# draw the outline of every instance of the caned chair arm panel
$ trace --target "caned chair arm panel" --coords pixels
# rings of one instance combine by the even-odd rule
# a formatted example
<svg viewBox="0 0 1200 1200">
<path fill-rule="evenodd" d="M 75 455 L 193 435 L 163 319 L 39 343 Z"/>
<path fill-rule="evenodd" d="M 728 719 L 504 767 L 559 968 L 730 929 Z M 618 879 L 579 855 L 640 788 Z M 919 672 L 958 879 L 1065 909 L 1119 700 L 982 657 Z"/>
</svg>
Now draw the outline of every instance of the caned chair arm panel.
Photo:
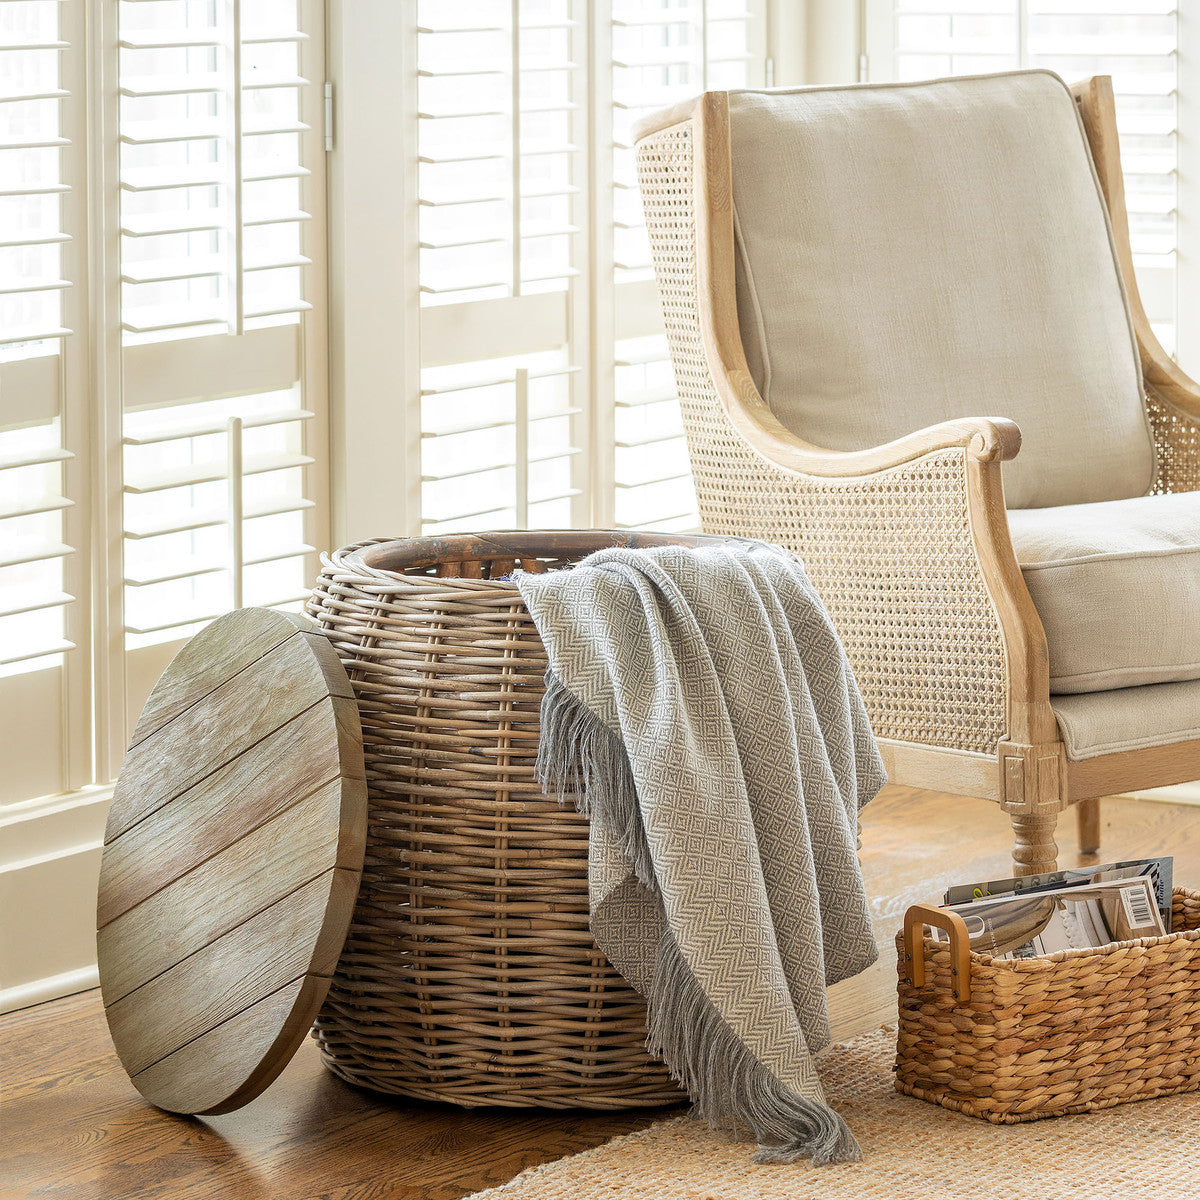
<svg viewBox="0 0 1200 1200">
<path fill-rule="evenodd" d="M 802 558 L 842 637 L 879 737 L 963 750 L 993 753 L 1001 739 L 1030 744 L 1054 739 L 1057 727 L 1048 703 L 1048 657 L 1045 635 L 1011 548 L 998 461 L 975 457 L 967 439 L 901 457 L 899 462 L 857 475 L 808 474 L 790 465 L 805 453 L 803 447 L 781 464 L 755 450 L 720 402 L 711 373 L 703 385 L 681 383 L 680 396 L 704 531 L 753 537 L 789 547 Z M 695 379 L 686 367 L 680 378 Z"/>
<path fill-rule="evenodd" d="M 974 544 L 966 455 L 962 447 L 942 448 L 886 469 L 854 477 L 814 476 L 776 465 L 756 452 L 727 420 L 712 392 L 707 403 L 694 391 L 682 399 L 703 528 L 707 532 L 757 537 L 787 547 L 800 555 L 841 636 L 879 737 L 989 753 L 1009 734 L 1008 708 L 1009 676 L 1004 633 Z"/>
<path fill-rule="evenodd" d="M 746 368 L 736 321 L 731 212 L 721 198 L 728 195 L 728 133 L 721 123 L 723 96 L 710 94 L 697 102 L 691 118 L 657 130 L 638 142 L 640 183 L 703 525 L 706 532 L 752 536 L 787 546 L 801 556 L 841 635 L 879 737 L 992 754 L 1002 740 L 1028 743 L 1056 735 L 1049 705 L 1045 637 L 1011 549 L 999 464 L 1019 451 L 1020 431 L 1002 417 L 949 421 L 870 450 L 840 453 L 808 445 L 787 431 L 764 405 Z"/>
</svg>

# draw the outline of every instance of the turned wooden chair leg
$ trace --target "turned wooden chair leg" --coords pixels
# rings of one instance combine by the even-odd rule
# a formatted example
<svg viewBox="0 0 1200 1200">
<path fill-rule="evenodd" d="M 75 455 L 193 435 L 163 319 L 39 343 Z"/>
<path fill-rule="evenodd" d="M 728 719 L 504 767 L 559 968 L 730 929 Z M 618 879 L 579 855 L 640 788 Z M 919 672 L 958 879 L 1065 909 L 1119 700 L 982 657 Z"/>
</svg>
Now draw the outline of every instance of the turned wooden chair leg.
<svg viewBox="0 0 1200 1200">
<path fill-rule="evenodd" d="M 1058 811 L 1044 812 L 1033 814 L 1016 814 L 1011 817 L 1014 839 L 1013 857 L 1015 874 L 1021 876 L 1052 871 L 1057 868 L 1057 847 L 1054 837 Z"/>
<path fill-rule="evenodd" d="M 1101 820 L 1100 797 L 1079 801 L 1076 806 L 1079 848 L 1080 854 L 1091 855 L 1099 853 L 1101 838 Z"/>
</svg>

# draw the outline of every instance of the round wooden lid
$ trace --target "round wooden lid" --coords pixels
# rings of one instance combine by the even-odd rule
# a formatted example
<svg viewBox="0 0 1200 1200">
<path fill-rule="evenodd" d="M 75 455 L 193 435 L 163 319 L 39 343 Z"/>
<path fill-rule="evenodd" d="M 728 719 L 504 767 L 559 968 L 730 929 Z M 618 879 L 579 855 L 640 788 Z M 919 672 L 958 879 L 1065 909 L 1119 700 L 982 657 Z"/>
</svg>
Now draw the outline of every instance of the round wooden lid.
<svg viewBox="0 0 1200 1200">
<path fill-rule="evenodd" d="M 361 875 L 366 823 L 366 793 L 360 721 L 349 680 L 330 642 L 302 617 L 251 607 L 218 618 L 184 647 L 159 679 L 142 713 L 121 771 L 109 816 L 102 861 L 97 913 L 99 973 L 107 1020 L 119 1057 L 139 1092 L 160 1108 L 183 1113 L 225 1113 L 251 1100 L 273 1081 L 299 1046 L 324 1000 L 349 926 Z"/>
</svg>

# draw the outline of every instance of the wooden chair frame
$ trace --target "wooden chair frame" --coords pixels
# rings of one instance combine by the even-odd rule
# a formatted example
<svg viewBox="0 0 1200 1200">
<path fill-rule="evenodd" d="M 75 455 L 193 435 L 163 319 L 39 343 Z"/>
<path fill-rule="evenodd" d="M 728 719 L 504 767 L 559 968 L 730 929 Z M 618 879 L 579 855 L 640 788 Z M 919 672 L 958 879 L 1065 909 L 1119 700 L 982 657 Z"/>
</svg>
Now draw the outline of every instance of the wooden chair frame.
<svg viewBox="0 0 1200 1200">
<path fill-rule="evenodd" d="M 1012 548 L 1000 467 L 1020 451 L 1021 432 L 1011 420 L 983 416 L 940 423 L 874 449 L 839 453 L 808 444 L 783 427 L 759 395 L 746 364 L 737 314 L 728 97 L 716 91 L 648 120 L 637 133 L 639 174 L 705 532 L 759 537 L 789 545 L 802 555 L 841 632 L 864 693 L 893 783 L 982 797 L 998 802 L 1013 822 L 1017 872 L 1052 870 L 1058 853 L 1053 834 L 1060 810 L 1076 804 L 1083 851 L 1099 849 L 1099 797 L 1200 778 L 1200 739 L 1070 761 L 1051 705 L 1047 638 Z M 1110 217 L 1140 353 L 1158 462 L 1158 491 L 1200 490 L 1200 388 L 1171 361 L 1150 328 L 1134 277 L 1111 80 L 1099 75 L 1073 87 Z M 937 598 L 920 592 L 923 577 L 938 579 Z"/>
</svg>

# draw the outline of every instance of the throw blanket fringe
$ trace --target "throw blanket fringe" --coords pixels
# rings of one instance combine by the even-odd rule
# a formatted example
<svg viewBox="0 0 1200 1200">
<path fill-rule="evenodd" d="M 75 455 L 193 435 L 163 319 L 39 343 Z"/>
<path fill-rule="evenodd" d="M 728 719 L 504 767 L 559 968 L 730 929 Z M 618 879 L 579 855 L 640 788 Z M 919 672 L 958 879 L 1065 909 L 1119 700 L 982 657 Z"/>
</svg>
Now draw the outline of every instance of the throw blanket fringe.
<svg viewBox="0 0 1200 1200">
<path fill-rule="evenodd" d="M 861 1148 L 843 1119 L 826 1104 L 811 1100 L 786 1087 L 759 1063 L 721 1017 L 698 984 L 669 930 L 660 942 L 649 1006 L 647 1050 L 660 1057 L 693 1098 L 695 1114 L 714 1128 L 750 1131 L 759 1147 L 753 1158 L 758 1163 L 785 1162 L 810 1157 L 814 1166 L 861 1160 Z"/>
<path fill-rule="evenodd" d="M 750 1131 L 759 1146 L 753 1160 L 760 1163 L 785 1162 L 810 1156 L 814 1165 L 861 1160 L 861 1148 L 843 1119 L 828 1106 L 810 1100 L 785 1087 L 759 1063 L 721 1017 L 696 980 L 668 929 L 660 939 L 648 1001 L 648 1052 L 660 1058 L 693 1099 L 695 1115 L 714 1128 Z M 623 742 L 551 673 L 547 673 L 536 772 L 544 790 L 562 803 L 573 800 L 578 810 L 615 839 L 640 885 L 656 893 L 653 865 L 638 805 L 637 790 Z"/>
<path fill-rule="evenodd" d="M 622 740 L 572 694 L 551 670 L 545 675 L 546 691 L 542 702 L 539 748 L 535 768 L 541 787 L 562 804 L 571 799 L 581 813 L 615 839 L 630 870 L 645 888 L 656 891 L 654 870 L 638 805 L 636 785 Z"/>
</svg>

